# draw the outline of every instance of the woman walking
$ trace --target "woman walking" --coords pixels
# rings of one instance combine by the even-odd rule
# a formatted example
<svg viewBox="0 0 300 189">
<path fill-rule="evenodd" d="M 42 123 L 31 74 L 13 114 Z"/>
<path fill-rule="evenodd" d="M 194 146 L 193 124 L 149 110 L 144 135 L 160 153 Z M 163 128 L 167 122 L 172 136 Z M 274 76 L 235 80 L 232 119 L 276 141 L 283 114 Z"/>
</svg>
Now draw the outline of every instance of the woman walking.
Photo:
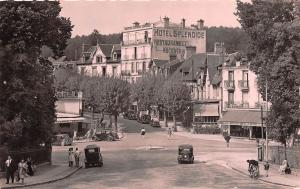
<svg viewBox="0 0 300 189">
<path fill-rule="evenodd" d="M 69 148 L 68 155 L 69 168 L 70 167 L 72 167 L 73 166 L 74 158 L 73 148 Z"/>
<path fill-rule="evenodd" d="M 24 178 L 27 171 L 27 164 L 24 160 L 23 158 L 19 164 L 18 163 L 19 178 L 21 179 L 22 183 L 23 185 L 24 183 Z"/>
</svg>

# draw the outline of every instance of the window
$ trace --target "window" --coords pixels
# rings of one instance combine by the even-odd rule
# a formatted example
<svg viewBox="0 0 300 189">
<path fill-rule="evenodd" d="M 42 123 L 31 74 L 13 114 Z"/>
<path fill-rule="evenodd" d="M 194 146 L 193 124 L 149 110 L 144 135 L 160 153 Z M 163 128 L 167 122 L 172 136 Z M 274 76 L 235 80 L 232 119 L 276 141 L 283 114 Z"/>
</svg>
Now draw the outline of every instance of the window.
<svg viewBox="0 0 300 189">
<path fill-rule="evenodd" d="M 102 63 L 103 61 L 103 57 L 101 56 L 97 56 L 96 59 L 97 64 L 98 63 Z"/>
<path fill-rule="evenodd" d="M 113 66 L 115 67 L 112 67 L 112 75 L 115 76 L 116 76 L 117 72 L 116 74 L 117 70 L 117 67 Z"/>
<path fill-rule="evenodd" d="M 229 92 L 228 95 L 228 104 L 234 104 L 234 92 Z"/>
<path fill-rule="evenodd" d="M 242 101 L 243 105 L 244 103 L 248 103 L 248 92 L 242 92 Z"/>
<path fill-rule="evenodd" d="M 84 63 L 85 62 L 89 60 L 89 57 L 87 56 L 83 56 Z"/>
<path fill-rule="evenodd" d="M 117 60 L 117 53 L 115 51 L 113 54 L 113 60 Z"/>
<path fill-rule="evenodd" d="M 234 72 L 233 71 L 229 71 L 228 74 L 228 80 L 230 81 L 234 81 Z"/>
<path fill-rule="evenodd" d="M 134 59 L 137 59 L 137 47 L 134 47 Z"/>
<path fill-rule="evenodd" d="M 102 76 L 106 76 L 106 67 L 102 67 Z"/>
<path fill-rule="evenodd" d="M 138 70 L 138 67 L 139 63 L 137 61 L 136 64 L 136 68 L 135 68 L 138 73 L 139 68 Z"/>
<path fill-rule="evenodd" d="M 145 31 L 144 36 L 144 41 L 147 42 L 148 38 L 148 31 Z"/>
<path fill-rule="evenodd" d="M 85 67 L 81 67 L 80 74 L 83 75 L 85 74 Z"/>
<path fill-rule="evenodd" d="M 97 76 L 98 72 L 97 74 L 97 66 L 93 66 L 92 69 L 92 76 Z"/>
<path fill-rule="evenodd" d="M 136 71 L 135 70 L 134 62 L 132 62 L 131 65 L 131 71 L 132 73 Z"/>
<path fill-rule="evenodd" d="M 147 71 L 146 70 L 146 62 L 143 62 L 142 69 L 143 72 Z"/>
</svg>

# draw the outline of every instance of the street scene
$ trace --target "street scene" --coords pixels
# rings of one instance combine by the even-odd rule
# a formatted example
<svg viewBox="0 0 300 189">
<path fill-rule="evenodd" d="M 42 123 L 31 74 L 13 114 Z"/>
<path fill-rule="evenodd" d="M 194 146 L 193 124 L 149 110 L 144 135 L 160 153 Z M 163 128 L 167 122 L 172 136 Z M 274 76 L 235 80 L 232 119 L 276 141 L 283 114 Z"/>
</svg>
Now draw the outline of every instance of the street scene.
<svg viewBox="0 0 300 189">
<path fill-rule="evenodd" d="M 300 8 L 300 1 L 231 0 L 137 1 L 133 0 L 123 1 L 80 1 L 0 1 L 0 188 L 6 189 L 17 188 L 49 189 L 60 188 L 80 189 L 85 188 L 146 188 L 257 189 L 300 189 Z"/>
</svg>

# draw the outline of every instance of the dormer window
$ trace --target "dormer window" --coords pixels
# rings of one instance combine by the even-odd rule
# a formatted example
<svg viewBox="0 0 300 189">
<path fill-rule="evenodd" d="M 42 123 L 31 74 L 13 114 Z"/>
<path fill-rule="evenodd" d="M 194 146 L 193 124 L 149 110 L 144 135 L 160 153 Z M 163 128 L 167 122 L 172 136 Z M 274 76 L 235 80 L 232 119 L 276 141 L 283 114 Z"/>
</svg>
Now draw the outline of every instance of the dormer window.
<svg viewBox="0 0 300 189">
<path fill-rule="evenodd" d="M 97 56 L 96 59 L 97 64 L 98 63 L 102 63 L 103 61 L 103 60 L 102 56 Z"/>
<path fill-rule="evenodd" d="M 85 62 L 89 60 L 89 57 L 87 56 L 83 56 L 84 63 Z"/>
<path fill-rule="evenodd" d="M 113 60 L 117 60 L 117 53 L 115 51 L 113 54 Z"/>
</svg>

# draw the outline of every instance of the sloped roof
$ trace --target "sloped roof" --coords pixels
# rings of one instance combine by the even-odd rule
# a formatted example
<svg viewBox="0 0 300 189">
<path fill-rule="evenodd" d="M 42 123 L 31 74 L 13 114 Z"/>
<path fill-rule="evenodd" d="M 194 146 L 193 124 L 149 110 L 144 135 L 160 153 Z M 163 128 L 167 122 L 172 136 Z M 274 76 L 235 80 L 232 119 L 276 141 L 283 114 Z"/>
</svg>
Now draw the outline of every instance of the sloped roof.
<svg viewBox="0 0 300 189">
<path fill-rule="evenodd" d="M 211 84 L 214 80 L 215 76 L 218 72 L 218 67 L 221 66 L 224 61 L 224 56 L 219 54 L 208 54 L 207 57 L 207 69 L 209 77 L 209 80 Z"/>
<path fill-rule="evenodd" d="M 197 73 L 200 69 L 205 67 L 206 61 L 206 54 L 204 53 L 198 53 L 200 54 L 195 54 L 190 57 L 183 62 L 175 72 L 172 77 L 176 78 L 180 78 L 185 81 L 189 81 L 194 80 Z M 183 72 L 185 72 L 188 74 L 183 74 Z"/>
<path fill-rule="evenodd" d="M 112 44 L 99 44 L 99 46 L 101 50 L 106 57 L 111 57 L 111 55 L 112 49 L 114 45 Z"/>
</svg>

